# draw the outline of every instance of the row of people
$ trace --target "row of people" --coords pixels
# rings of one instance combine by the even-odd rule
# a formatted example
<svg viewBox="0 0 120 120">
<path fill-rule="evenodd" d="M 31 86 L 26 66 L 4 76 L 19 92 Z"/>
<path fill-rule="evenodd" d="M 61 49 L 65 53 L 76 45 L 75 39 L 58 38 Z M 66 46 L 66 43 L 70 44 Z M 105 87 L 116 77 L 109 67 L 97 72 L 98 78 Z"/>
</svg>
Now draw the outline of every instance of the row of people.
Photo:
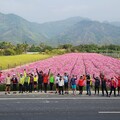
<svg viewBox="0 0 120 120">
<path fill-rule="evenodd" d="M 43 90 L 43 84 L 44 86 L 44 91 L 46 94 L 48 86 L 48 81 L 49 83 L 51 92 L 53 89 L 54 82 L 56 85 L 56 93 L 63 94 L 63 89 L 65 92 L 65 94 L 68 94 L 69 83 L 72 88 L 74 96 L 76 93 L 76 86 L 77 88 L 76 80 L 78 79 L 77 76 L 73 75 L 71 78 L 66 74 L 68 73 L 64 73 L 64 76 L 60 76 L 60 74 L 58 74 L 55 78 L 54 75 L 52 73 L 51 74 L 49 69 L 48 74 L 43 73 L 43 71 L 38 71 L 36 68 L 36 73 L 38 73 L 34 75 L 33 73 L 26 73 L 26 71 L 25 69 L 23 74 L 21 73 L 17 75 L 14 74 L 12 78 L 9 73 L 7 77 L 6 78 L 6 87 L 5 91 L 6 95 L 8 90 L 8 93 L 10 93 L 11 83 L 13 87 L 13 91 L 16 91 L 17 89 L 18 83 L 19 85 L 19 91 L 20 93 L 27 92 L 32 92 L 34 87 L 34 91 L 37 92 L 37 90 L 42 92 Z M 93 75 L 93 77 L 95 81 L 94 83 L 95 93 L 95 95 L 97 91 L 99 96 L 100 85 L 101 85 L 102 93 L 103 97 L 104 95 L 104 91 L 106 91 L 106 95 L 109 96 L 111 96 L 113 90 L 116 97 L 116 88 L 118 87 L 118 96 L 120 93 L 120 75 L 119 77 L 115 77 L 118 81 L 118 86 L 117 84 L 115 79 L 113 78 L 111 78 L 111 80 L 105 78 L 105 75 L 101 73 L 99 77 L 95 77 L 95 75 Z M 83 89 L 86 84 L 87 95 L 91 95 L 91 91 L 92 81 L 90 75 L 83 75 L 82 77 L 81 75 L 78 81 L 79 91 L 80 96 L 83 92 Z M 111 83 L 110 84 L 110 93 L 108 94 L 107 86 L 107 82 Z M 37 88 L 38 86 L 38 90 Z"/>
</svg>

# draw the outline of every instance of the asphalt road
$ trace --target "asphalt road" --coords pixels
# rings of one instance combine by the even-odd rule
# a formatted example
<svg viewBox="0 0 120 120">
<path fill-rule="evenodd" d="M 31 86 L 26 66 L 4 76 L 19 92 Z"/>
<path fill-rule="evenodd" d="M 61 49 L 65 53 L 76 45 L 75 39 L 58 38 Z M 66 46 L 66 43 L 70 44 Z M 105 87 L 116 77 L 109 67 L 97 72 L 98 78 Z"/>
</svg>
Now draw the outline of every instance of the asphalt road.
<svg viewBox="0 0 120 120">
<path fill-rule="evenodd" d="M 110 97 L 112 98 L 97 96 L 82 96 L 76 95 L 78 96 L 66 95 L 62 96 L 56 95 L 48 95 L 50 94 L 44 95 L 44 94 L 40 96 L 41 95 L 34 95 L 30 94 L 32 95 L 16 95 L 7 96 L 1 95 L 0 98 L 0 120 L 81 120 L 107 120 L 120 120 L 120 97 Z M 103 113 L 106 112 L 108 113 Z"/>
</svg>

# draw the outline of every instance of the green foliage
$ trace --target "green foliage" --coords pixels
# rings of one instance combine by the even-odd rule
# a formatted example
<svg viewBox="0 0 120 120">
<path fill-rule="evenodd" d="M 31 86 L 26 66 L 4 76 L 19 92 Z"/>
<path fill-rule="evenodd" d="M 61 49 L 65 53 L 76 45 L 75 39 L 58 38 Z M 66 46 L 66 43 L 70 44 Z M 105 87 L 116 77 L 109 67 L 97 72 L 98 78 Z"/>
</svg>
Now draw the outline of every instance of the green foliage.
<svg viewBox="0 0 120 120">
<path fill-rule="evenodd" d="M 47 50 L 51 51 L 53 48 L 50 46 L 44 44 L 44 43 L 40 43 L 42 44 L 39 44 L 39 46 L 35 46 L 34 44 L 29 47 L 28 52 L 45 52 Z"/>
<path fill-rule="evenodd" d="M 27 52 L 28 48 L 29 45 L 26 43 L 25 43 L 14 45 L 12 43 L 8 42 L 0 42 L 0 55 L 16 55 L 20 54 L 25 53 Z"/>
<path fill-rule="evenodd" d="M 12 49 L 9 48 L 4 50 L 4 55 L 8 56 L 11 55 L 15 55 L 17 53 Z"/>
<path fill-rule="evenodd" d="M 82 44 L 77 46 L 73 46 L 72 44 L 68 44 L 60 45 L 56 48 L 54 48 L 50 46 L 46 45 L 43 43 L 42 43 L 37 46 L 33 44 L 34 45 L 29 45 L 26 43 L 25 43 L 14 45 L 9 42 L 10 43 L 4 42 L 0 42 L 0 55 L 18 55 L 28 52 L 37 52 L 49 54 L 61 54 L 73 52 L 83 52 L 98 53 L 120 53 L 120 47 L 119 45 L 115 45 L 109 44 L 111 45 L 104 45 L 88 44 L 84 44 L 86 45 Z"/>
<path fill-rule="evenodd" d="M 68 53 L 71 52 L 83 52 L 98 53 L 120 53 L 120 46 L 118 45 L 111 45 L 113 44 L 109 45 L 101 45 L 91 44 L 87 44 L 83 45 L 83 44 L 77 46 L 73 46 L 70 44 L 64 44 L 66 45 L 61 45 L 57 47 L 60 49 L 65 49 L 67 53 L 68 51 Z"/>
<path fill-rule="evenodd" d="M 5 84 L 0 84 L 0 91 L 5 91 Z"/>
<path fill-rule="evenodd" d="M 41 49 L 37 46 L 35 46 L 34 44 L 29 47 L 28 52 L 39 52 L 40 50 Z"/>
<path fill-rule="evenodd" d="M 61 55 L 66 53 L 67 51 L 64 49 L 54 49 L 52 50 L 46 50 L 45 52 L 46 54 L 55 55 Z"/>
<path fill-rule="evenodd" d="M 93 44 L 89 44 L 91 45 L 84 45 L 74 46 L 74 50 L 75 49 L 80 52 L 85 52 L 98 53 L 120 53 L 120 46 L 118 45 L 105 45 L 101 46 Z"/>
<path fill-rule="evenodd" d="M 68 44 L 68 43 L 73 45 L 86 44 L 98 44 L 102 45 L 107 44 L 107 45 L 112 44 L 120 44 L 120 27 L 116 27 L 116 25 L 112 25 L 109 23 L 102 23 L 97 21 L 93 21 L 88 19 L 79 17 L 75 17 L 60 21 L 43 23 L 44 24 L 32 23 L 16 15 L 12 14 L 4 14 L 0 13 L 0 41 L 5 41 L 10 42 L 16 44 L 21 44 L 26 42 L 31 45 L 33 44 L 37 45 L 41 43 L 48 44 L 46 45 L 56 46 L 60 44 Z M 26 52 L 27 48 L 27 44 L 24 44 L 24 52 Z M 41 49 L 39 51 L 44 51 L 47 49 Z M 33 50 L 36 51 L 37 48 L 37 50 L 38 52 L 38 47 Z"/>
<path fill-rule="evenodd" d="M 15 47 L 16 46 L 9 42 L 0 42 L 0 49 L 6 49 L 11 48 L 11 49 Z"/>
<path fill-rule="evenodd" d="M 20 44 L 25 42 L 25 41 L 30 44 L 35 44 L 46 41 L 47 38 L 43 35 L 40 32 L 39 28 L 41 28 L 40 25 L 41 24 L 33 23 L 32 23 L 16 15 L 12 14 L 4 14 L 0 13 L 0 40 L 3 41 L 10 42 L 16 44 Z"/>
<path fill-rule="evenodd" d="M 69 44 L 65 44 L 63 45 L 59 45 L 58 48 L 63 49 L 69 49 L 73 47 L 73 45 Z"/>
</svg>

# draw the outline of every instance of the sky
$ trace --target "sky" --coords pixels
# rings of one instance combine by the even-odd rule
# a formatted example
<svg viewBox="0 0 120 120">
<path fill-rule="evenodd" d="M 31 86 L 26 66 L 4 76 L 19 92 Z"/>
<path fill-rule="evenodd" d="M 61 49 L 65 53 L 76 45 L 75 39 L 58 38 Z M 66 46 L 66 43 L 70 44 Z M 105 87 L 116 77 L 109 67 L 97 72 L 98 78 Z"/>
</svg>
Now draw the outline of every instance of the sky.
<svg viewBox="0 0 120 120">
<path fill-rule="evenodd" d="M 89 18 L 93 20 L 104 21 L 110 21 L 108 22 L 116 21 L 120 21 L 120 0 L 0 0 L 0 12 L 5 14 L 12 13 L 20 16 L 28 20 L 28 21 L 42 23 L 52 21 L 60 20 L 65 19 L 71 17 L 79 16 Z"/>
</svg>

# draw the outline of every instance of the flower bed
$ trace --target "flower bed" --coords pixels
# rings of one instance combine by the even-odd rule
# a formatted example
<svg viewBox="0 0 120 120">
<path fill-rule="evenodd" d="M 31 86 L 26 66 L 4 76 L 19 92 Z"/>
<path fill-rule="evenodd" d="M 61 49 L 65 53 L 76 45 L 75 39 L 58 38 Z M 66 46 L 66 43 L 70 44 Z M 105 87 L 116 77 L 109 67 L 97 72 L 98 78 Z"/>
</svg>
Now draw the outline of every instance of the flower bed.
<svg viewBox="0 0 120 120">
<path fill-rule="evenodd" d="M 10 73 L 11 75 L 23 72 L 23 71 L 25 68 L 27 72 L 36 72 L 36 68 L 38 68 L 38 70 L 43 70 L 43 72 L 47 73 L 50 68 L 51 70 L 51 72 L 55 74 L 60 73 L 62 75 L 66 72 L 71 76 L 73 74 L 78 76 L 78 79 L 80 75 L 86 74 L 86 73 L 91 75 L 91 77 L 94 73 L 97 76 L 99 76 L 100 72 L 103 72 L 106 76 L 108 79 L 112 77 L 117 76 L 120 74 L 120 60 L 110 57 L 104 56 L 100 54 L 92 53 L 69 53 L 71 54 L 66 54 L 58 56 L 53 57 L 45 60 L 43 60 L 33 63 L 17 68 L 15 68 L 5 71 L 3 71 L 2 76 L 1 75 L 0 80 L 1 84 L 4 83 L 4 80 L 7 74 Z"/>
</svg>

